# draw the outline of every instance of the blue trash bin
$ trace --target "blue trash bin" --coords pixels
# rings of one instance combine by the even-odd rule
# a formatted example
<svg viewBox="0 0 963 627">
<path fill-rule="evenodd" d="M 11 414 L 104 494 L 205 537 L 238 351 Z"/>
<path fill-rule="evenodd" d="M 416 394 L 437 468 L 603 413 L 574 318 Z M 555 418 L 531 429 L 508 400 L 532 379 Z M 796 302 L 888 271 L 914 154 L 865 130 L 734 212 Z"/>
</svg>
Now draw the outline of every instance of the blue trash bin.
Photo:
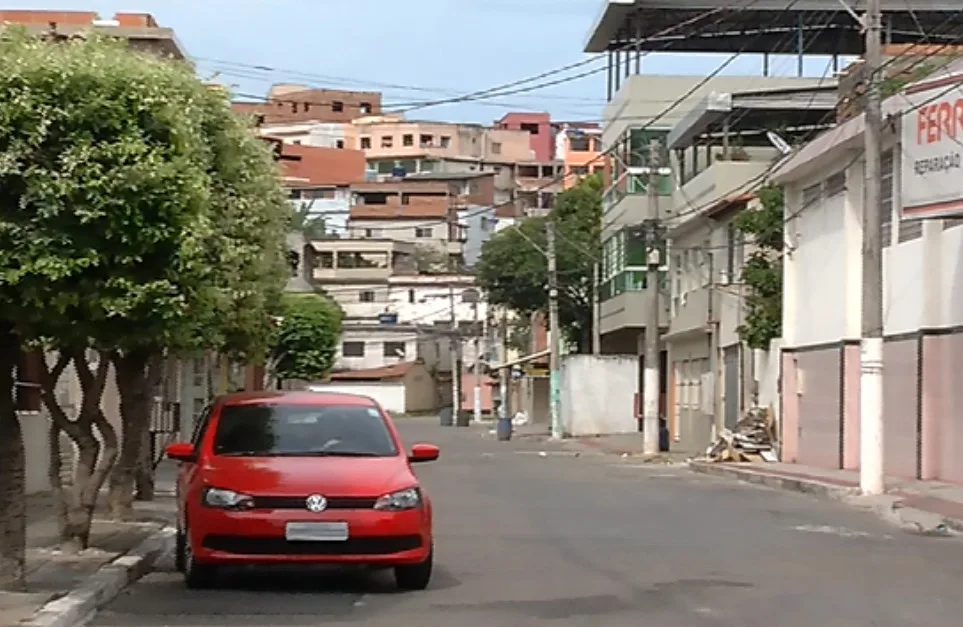
<svg viewBox="0 0 963 627">
<path fill-rule="evenodd" d="M 496 436 L 499 441 L 507 441 L 511 440 L 513 430 L 513 426 L 511 418 L 504 417 L 506 418 L 499 418 L 496 427 Z"/>
</svg>

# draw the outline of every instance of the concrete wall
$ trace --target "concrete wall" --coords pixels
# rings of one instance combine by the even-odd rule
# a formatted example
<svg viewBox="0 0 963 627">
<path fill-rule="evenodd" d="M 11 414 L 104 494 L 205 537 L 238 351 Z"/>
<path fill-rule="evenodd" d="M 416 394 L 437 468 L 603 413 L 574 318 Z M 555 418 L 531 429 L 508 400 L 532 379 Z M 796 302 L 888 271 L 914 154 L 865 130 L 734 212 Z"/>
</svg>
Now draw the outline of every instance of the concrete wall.
<svg viewBox="0 0 963 627">
<path fill-rule="evenodd" d="M 863 162 L 827 150 L 799 171 L 821 173 L 787 181 L 787 215 L 797 216 L 787 224 L 786 235 L 792 251 L 786 262 L 784 306 L 783 394 L 784 460 L 826 467 L 859 468 L 859 346 L 862 273 L 861 259 Z M 884 424 L 885 470 L 890 476 L 962 481 L 963 425 L 956 409 L 963 383 L 963 363 L 955 364 L 963 346 L 963 273 L 961 269 L 963 231 L 958 220 L 929 220 L 922 223 L 901 219 L 899 158 L 891 175 L 884 171 L 884 198 L 893 198 L 884 220 Z M 815 195 L 816 183 L 827 189 L 827 178 L 838 172 L 845 173 L 845 190 Z"/>
<path fill-rule="evenodd" d="M 395 413 L 406 413 L 406 389 L 403 381 L 399 381 L 371 382 L 336 382 L 320 384 L 312 384 L 308 387 L 313 391 L 337 392 L 363 395 L 371 398 L 378 402 L 385 410 Z"/>
<path fill-rule="evenodd" d="M 638 422 L 635 416 L 634 406 L 639 370 L 638 359 L 628 356 L 599 356 L 578 354 L 564 357 L 561 364 L 560 379 L 561 394 L 560 408 L 564 432 L 574 437 L 638 432 Z"/>
</svg>

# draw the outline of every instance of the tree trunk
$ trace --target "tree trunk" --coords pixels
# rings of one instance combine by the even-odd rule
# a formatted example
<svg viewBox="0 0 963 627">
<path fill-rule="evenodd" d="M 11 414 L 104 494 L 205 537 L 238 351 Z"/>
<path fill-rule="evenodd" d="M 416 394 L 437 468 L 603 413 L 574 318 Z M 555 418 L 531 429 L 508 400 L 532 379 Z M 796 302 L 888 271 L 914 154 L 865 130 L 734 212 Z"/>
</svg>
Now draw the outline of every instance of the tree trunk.
<svg viewBox="0 0 963 627">
<path fill-rule="evenodd" d="M 115 376 L 120 396 L 120 410 L 122 425 L 122 444 L 119 459 L 111 474 L 108 500 L 112 517 L 116 520 L 127 520 L 133 517 L 133 505 L 137 484 L 142 470 L 145 439 L 149 438 L 150 418 L 154 392 L 161 369 L 161 358 L 145 350 L 136 350 L 114 355 Z M 152 484 L 152 468 L 149 477 Z"/>
<path fill-rule="evenodd" d="M 8 328 L 0 332 L 0 589 L 13 590 L 25 590 L 26 501 L 25 496 L 25 453 L 20 423 L 16 412 L 15 393 L 15 374 L 20 352 L 20 341 Z"/>
<path fill-rule="evenodd" d="M 52 369 L 45 364 L 42 373 L 44 402 L 50 412 L 54 425 L 51 431 L 51 456 L 49 472 L 53 490 L 58 499 L 60 518 L 60 536 L 62 548 L 69 552 L 79 552 L 89 547 L 90 532 L 98 495 L 117 456 L 117 435 L 102 412 L 101 404 L 109 363 L 106 357 L 101 357 L 95 370 L 91 370 L 85 356 L 85 350 L 63 351 Z M 56 399 L 56 384 L 70 361 L 74 363 L 82 392 L 80 407 L 76 420 L 71 420 Z M 61 453 L 60 432 L 65 433 L 76 447 L 76 458 L 72 473 L 63 470 L 64 457 Z"/>
</svg>

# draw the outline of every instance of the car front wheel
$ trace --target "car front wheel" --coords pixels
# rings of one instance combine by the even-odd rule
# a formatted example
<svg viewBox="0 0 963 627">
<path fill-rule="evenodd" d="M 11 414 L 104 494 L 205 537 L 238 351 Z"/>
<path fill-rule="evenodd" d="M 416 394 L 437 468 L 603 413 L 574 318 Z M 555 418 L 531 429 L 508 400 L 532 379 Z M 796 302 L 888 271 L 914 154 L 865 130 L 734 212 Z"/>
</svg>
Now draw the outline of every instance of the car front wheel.
<svg viewBox="0 0 963 627">
<path fill-rule="evenodd" d="M 433 566 L 433 546 L 425 561 L 417 564 L 400 566 L 395 567 L 395 578 L 398 588 L 405 590 L 425 590 L 430 582 Z"/>
<path fill-rule="evenodd" d="M 185 529 L 182 553 L 183 573 L 186 586 L 190 589 L 203 589 L 213 587 L 216 581 L 217 573 L 217 568 L 213 565 L 198 563 L 195 559 L 191 545 L 189 529 Z"/>
</svg>

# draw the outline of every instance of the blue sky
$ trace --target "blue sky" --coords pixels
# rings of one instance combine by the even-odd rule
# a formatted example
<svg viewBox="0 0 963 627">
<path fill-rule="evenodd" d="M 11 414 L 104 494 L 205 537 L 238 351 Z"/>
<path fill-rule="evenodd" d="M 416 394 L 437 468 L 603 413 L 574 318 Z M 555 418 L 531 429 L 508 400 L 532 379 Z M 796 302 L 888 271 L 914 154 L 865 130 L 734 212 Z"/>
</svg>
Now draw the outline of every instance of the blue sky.
<svg viewBox="0 0 963 627">
<path fill-rule="evenodd" d="M 219 82 L 234 85 L 238 94 L 263 95 L 274 82 L 296 82 L 314 86 L 382 90 L 387 105 L 433 100 L 512 82 L 581 60 L 583 43 L 602 5 L 602 0 L 321 0 L 36 0 L 20 0 L 15 8 L 96 10 L 106 19 L 118 11 L 151 12 L 162 26 L 172 27 L 206 79 L 220 70 Z M 605 96 L 604 60 L 570 71 L 575 74 L 598 68 L 598 74 L 541 90 L 475 103 L 461 103 L 422 109 L 416 117 L 487 123 L 512 110 L 550 111 L 556 119 L 600 120 Z M 645 73 L 709 74 L 725 57 L 711 55 L 653 55 L 643 60 Z M 749 57 L 732 64 L 726 74 L 761 74 L 761 60 Z M 773 63 L 775 74 L 794 73 L 795 60 L 785 57 Z M 807 73 L 821 76 L 826 61 L 808 64 Z M 380 88 L 379 83 L 397 87 Z"/>
</svg>

